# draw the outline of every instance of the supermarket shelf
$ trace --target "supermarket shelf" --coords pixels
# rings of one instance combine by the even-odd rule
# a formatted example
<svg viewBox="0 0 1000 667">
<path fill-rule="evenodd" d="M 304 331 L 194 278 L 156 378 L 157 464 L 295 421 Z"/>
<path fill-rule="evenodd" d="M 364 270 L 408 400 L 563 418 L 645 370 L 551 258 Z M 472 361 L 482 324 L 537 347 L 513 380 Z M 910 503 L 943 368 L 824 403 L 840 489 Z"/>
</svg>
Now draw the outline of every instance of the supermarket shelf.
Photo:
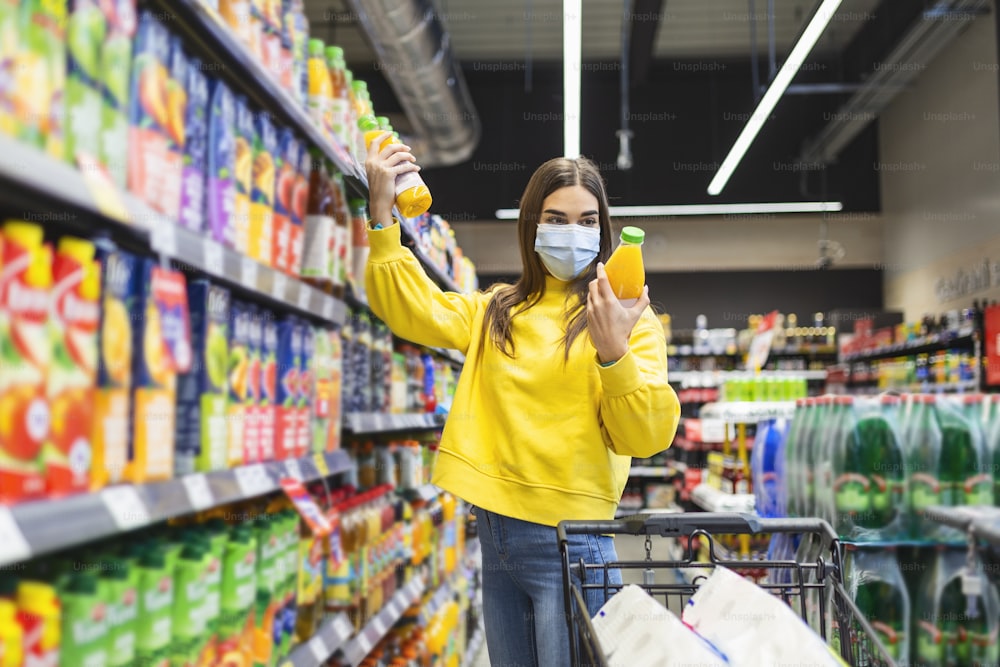
<svg viewBox="0 0 1000 667">
<path fill-rule="evenodd" d="M 704 387 L 718 387 L 727 377 L 758 377 L 747 371 L 674 371 L 669 373 L 669 382 L 687 382 L 698 383 L 691 386 Z M 825 380 L 827 376 L 827 370 L 776 370 L 774 371 L 761 371 L 760 377 L 768 378 L 803 377 L 808 380 Z M 715 384 L 704 384 L 709 381 Z"/>
<path fill-rule="evenodd" d="M 286 667 L 289 663 L 294 667 L 320 667 L 326 663 L 330 657 L 346 643 L 353 633 L 354 629 L 346 614 L 342 612 L 332 618 L 324 621 L 319 630 L 312 638 L 293 649 L 288 658 L 282 662 L 282 667 Z"/>
<path fill-rule="evenodd" d="M 751 494 L 728 494 L 705 484 L 700 484 L 692 490 L 691 500 L 705 511 L 714 512 L 733 512 L 755 514 L 755 497 Z"/>
<path fill-rule="evenodd" d="M 794 347 L 772 348 L 769 352 L 769 357 L 831 356 L 836 356 L 838 352 L 836 346 L 820 345 L 808 345 Z M 746 357 L 746 352 L 725 352 L 717 353 L 713 352 L 685 353 L 676 352 L 668 356 L 682 358 L 718 358 L 722 357 L 736 359 Z"/>
<path fill-rule="evenodd" d="M 36 501 L 0 508 L 0 565 L 11 563 L 75 546 L 177 517 L 278 491 L 280 479 L 288 477 L 310 482 L 349 470 L 353 465 L 347 452 L 340 450 L 318 456 L 243 466 L 229 470 L 187 475 L 173 480 L 143 484 L 126 484 L 109 487 L 97 492 Z"/>
<path fill-rule="evenodd" d="M 705 404 L 701 409 L 700 413 L 701 419 L 719 419 L 726 422 L 752 424 L 765 419 L 792 417 L 795 407 L 795 401 L 761 401 L 759 402 L 722 402 Z"/>
<path fill-rule="evenodd" d="M 452 577 L 448 577 L 442 582 L 427 601 L 422 605 L 419 613 L 420 623 L 426 627 L 429 623 L 431 619 L 452 597 L 454 593 L 452 585 Z"/>
<path fill-rule="evenodd" d="M 434 413 L 348 413 L 344 419 L 344 426 L 355 435 L 370 435 L 401 431 L 409 431 L 423 429 L 437 429 L 443 427 L 447 415 Z"/>
<path fill-rule="evenodd" d="M 961 331 L 957 334 L 937 334 L 905 343 L 887 346 L 873 352 L 867 352 L 841 356 L 841 362 L 870 361 L 904 355 L 913 355 L 939 351 L 951 347 L 973 347 L 975 340 L 975 334 L 967 331 Z"/>
<path fill-rule="evenodd" d="M 437 487 L 431 484 L 426 484 L 414 489 L 398 490 L 397 493 L 411 502 L 420 501 L 427 503 L 432 501 L 439 495 L 440 491 Z"/>
<path fill-rule="evenodd" d="M 671 472 L 671 468 L 664 466 L 635 466 L 630 469 L 629 476 L 634 477 L 662 478 L 668 476 Z"/>
<path fill-rule="evenodd" d="M 462 662 L 462 667 L 471 667 L 474 663 L 479 652 L 485 640 L 485 630 L 481 621 L 477 626 L 472 638 L 469 642 L 466 653 Z"/>
<path fill-rule="evenodd" d="M 164 257 L 175 261 L 182 267 L 190 267 L 244 290 L 252 292 L 259 298 L 276 302 L 283 307 L 336 324 L 344 322 L 346 310 L 344 303 L 286 274 L 263 265 L 250 258 L 178 225 L 172 220 L 156 212 L 130 193 L 114 192 L 109 196 L 119 203 L 121 211 L 100 200 L 90 187 L 83 172 L 73 166 L 50 157 L 33 147 L 0 135 L 0 182 L 10 185 L 5 192 L 14 192 L 25 201 L 17 202 L 33 207 L 50 203 L 60 212 L 45 211 L 36 216 L 25 214 L 26 218 L 40 222 L 76 221 L 77 215 L 64 210 L 68 209 L 109 221 L 114 229 L 125 232 Z"/>
<path fill-rule="evenodd" d="M 348 664 L 352 667 L 357 667 L 371 651 L 373 647 L 381 641 L 409 607 L 419 601 L 424 591 L 425 585 L 421 578 L 416 578 L 404 587 L 396 592 L 390 600 L 365 626 L 359 633 L 343 646 L 342 652 Z"/>
<path fill-rule="evenodd" d="M 921 383 L 909 385 L 902 385 L 880 388 L 879 391 L 911 392 L 934 394 L 955 392 L 959 393 L 979 390 L 979 385 L 974 379 L 956 382 L 942 383 Z M 851 380 L 845 384 L 849 387 L 877 387 L 878 379 L 870 380 Z"/>
</svg>

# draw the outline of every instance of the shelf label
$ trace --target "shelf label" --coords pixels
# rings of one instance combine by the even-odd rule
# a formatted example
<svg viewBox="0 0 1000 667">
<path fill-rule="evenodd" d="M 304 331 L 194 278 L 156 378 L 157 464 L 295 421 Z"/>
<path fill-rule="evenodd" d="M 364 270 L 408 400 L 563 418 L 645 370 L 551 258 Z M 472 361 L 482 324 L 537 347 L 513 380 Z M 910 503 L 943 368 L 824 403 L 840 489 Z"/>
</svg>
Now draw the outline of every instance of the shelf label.
<svg viewBox="0 0 1000 667">
<path fill-rule="evenodd" d="M 290 477 L 300 482 L 304 480 L 304 477 L 298 459 L 290 459 L 285 461 L 285 469 Z"/>
<path fill-rule="evenodd" d="M 322 477 L 326 477 L 330 475 L 330 471 L 324 453 L 318 453 L 314 455 L 314 462 L 319 472 Z"/>
<path fill-rule="evenodd" d="M 384 427 L 383 422 L 383 418 L 381 413 L 375 413 L 373 416 L 373 431 L 381 431 Z"/>
<path fill-rule="evenodd" d="M 331 652 L 320 634 L 312 638 L 308 643 L 309 650 L 320 665 L 324 664 L 330 656 Z"/>
<path fill-rule="evenodd" d="M 334 302 L 332 298 L 327 297 L 323 299 L 322 308 L 322 314 L 324 319 L 329 320 L 333 320 L 334 310 Z"/>
<path fill-rule="evenodd" d="M 220 276 L 224 275 L 224 251 L 222 245 L 210 239 L 203 239 L 204 267 L 206 271 L 215 275 Z"/>
<path fill-rule="evenodd" d="M 247 497 L 252 497 L 262 495 L 270 492 L 274 489 L 274 485 L 264 465 L 260 464 L 253 464 L 253 465 L 236 468 L 234 472 L 238 486 L 239 486 L 242 494 Z"/>
<path fill-rule="evenodd" d="M 31 550 L 9 507 L 0 507 L 0 563 L 12 563 L 29 559 L 31 555 Z"/>
<path fill-rule="evenodd" d="M 298 287 L 298 298 L 297 303 L 299 308 L 309 312 L 311 300 L 311 290 L 301 283 Z"/>
<path fill-rule="evenodd" d="M 169 221 L 163 221 L 155 224 L 151 230 L 150 242 L 152 247 L 155 252 L 172 257 L 177 257 L 177 240 L 176 229 L 173 223 Z"/>
<path fill-rule="evenodd" d="M 365 633 L 360 634 L 357 639 L 357 640 L 362 652 L 362 656 L 367 656 L 371 651 L 372 647 L 372 643 Z"/>
<path fill-rule="evenodd" d="M 283 272 L 275 270 L 273 274 L 272 291 L 272 295 L 275 299 L 284 301 L 287 297 L 287 276 Z"/>
<path fill-rule="evenodd" d="M 125 531 L 149 525 L 151 520 L 148 510 L 135 487 L 130 485 L 122 485 L 104 489 L 101 493 L 101 498 L 112 519 L 119 530 Z"/>
<path fill-rule="evenodd" d="M 240 273 L 240 281 L 246 286 L 252 289 L 257 289 L 258 279 L 258 272 L 259 264 L 250 257 L 245 256 L 241 258 Z"/>
<path fill-rule="evenodd" d="M 353 632 L 353 627 L 347 617 L 340 613 L 335 619 L 333 625 L 333 629 L 341 641 L 346 640 Z"/>
<path fill-rule="evenodd" d="M 199 511 L 214 506 L 215 502 L 214 497 L 211 491 L 207 478 L 203 473 L 183 476 L 181 480 L 185 488 L 190 503 L 194 510 Z"/>
<path fill-rule="evenodd" d="M 385 636 L 387 629 L 385 623 L 381 617 L 381 614 L 376 615 L 372 622 L 372 626 L 375 631 L 379 637 Z"/>
</svg>

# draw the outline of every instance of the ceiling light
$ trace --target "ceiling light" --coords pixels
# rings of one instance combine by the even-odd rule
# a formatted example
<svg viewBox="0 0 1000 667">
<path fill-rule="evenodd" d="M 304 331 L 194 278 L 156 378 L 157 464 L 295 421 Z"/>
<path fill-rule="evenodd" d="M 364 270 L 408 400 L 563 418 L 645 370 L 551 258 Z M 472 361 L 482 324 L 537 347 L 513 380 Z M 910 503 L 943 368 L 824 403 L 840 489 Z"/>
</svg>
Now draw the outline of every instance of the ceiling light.
<svg viewBox="0 0 1000 667">
<path fill-rule="evenodd" d="M 564 87 L 564 156 L 570 159 L 580 157 L 580 119 L 581 97 L 581 69 L 582 15 L 581 0 L 563 0 L 563 65 Z"/>
<path fill-rule="evenodd" d="M 708 187 L 708 194 L 715 196 L 721 193 L 726 184 L 775 107 L 788 86 L 801 67 L 804 61 L 833 17 L 842 0 L 823 0 L 820 6 L 799 38 L 788 57 L 778 72 L 752 114 Z"/>
<path fill-rule="evenodd" d="M 610 206 L 609 210 L 611 217 L 637 217 L 735 215 L 802 213 L 827 213 L 843 211 L 843 202 L 829 201 L 831 202 L 788 202 L 766 203 L 705 204 L 683 205 L 625 206 Z M 502 220 L 518 219 L 519 209 L 498 209 L 495 213 L 497 219 Z"/>
</svg>

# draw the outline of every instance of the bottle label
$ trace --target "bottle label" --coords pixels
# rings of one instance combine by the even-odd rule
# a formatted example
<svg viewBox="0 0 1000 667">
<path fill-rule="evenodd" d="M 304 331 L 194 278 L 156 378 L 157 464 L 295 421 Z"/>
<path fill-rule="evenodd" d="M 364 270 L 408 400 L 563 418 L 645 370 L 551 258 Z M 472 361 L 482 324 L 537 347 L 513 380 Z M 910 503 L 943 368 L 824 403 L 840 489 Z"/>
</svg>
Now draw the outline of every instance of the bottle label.
<svg viewBox="0 0 1000 667">
<path fill-rule="evenodd" d="M 941 482 L 934 476 L 924 473 L 917 473 L 911 476 L 911 491 L 912 505 L 915 510 L 919 511 L 931 506 L 941 504 L 941 500 L 943 493 Z"/>
<path fill-rule="evenodd" d="M 964 505 L 980 505 L 993 506 L 992 482 L 991 477 L 986 474 L 977 474 L 966 479 L 963 485 L 964 499 Z"/>
<path fill-rule="evenodd" d="M 921 661 L 933 662 L 937 662 L 943 659 L 944 655 L 945 639 L 944 633 L 932 622 L 921 620 L 918 624 L 917 630 L 918 634 L 917 639 L 917 659 Z"/>
<path fill-rule="evenodd" d="M 833 485 L 836 501 L 837 512 L 847 513 L 852 515 L 867 512 L 870 506 L 870 500 L 869 496 L 870 486 L 869 479 L 864 475 L 857 473 L 845 473 L 835 479 Z"/>
<path fill-rule="evenodd" d="M 883 622 L 873 620 L 871 624 L 882 643 L 886 648 L 893 659 L 898 660 L 900 656 L 900 647 L 905 645 L 906 637 L 905 633 Z"/>
</svg>

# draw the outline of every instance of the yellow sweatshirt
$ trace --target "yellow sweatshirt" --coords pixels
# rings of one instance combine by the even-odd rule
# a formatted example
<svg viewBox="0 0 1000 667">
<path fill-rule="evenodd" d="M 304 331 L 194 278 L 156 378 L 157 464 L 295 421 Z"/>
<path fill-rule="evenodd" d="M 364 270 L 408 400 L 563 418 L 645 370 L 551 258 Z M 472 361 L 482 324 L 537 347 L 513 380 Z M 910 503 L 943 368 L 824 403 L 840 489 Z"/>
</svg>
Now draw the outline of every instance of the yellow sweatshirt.
<svg viewBox="0 0 1000 667">
<path fill-rule="evenodd" d="M 645 458 L 670 447 L 681 411 L 675 392 L 668 383 L 666 348 L 662 326 L 649 308 L 632 331 L 628 353 L 611 366 L 602 367 L 586 333 L 575 340 L 565 363 L 563 340 L 566 283 L 547 276 L 545 294 L 538 304 L 515 315 L 511 323 L 516 358 L 509 358 L 491 342 L 484 326 L 484 314 L 492 293 L 461 294 L 441 291 L 427 276 L 414 255 L 400 244 L 400 226 L 395 224 L 384 229 L 369 231 L 370 251 L 365 278 L 370 307 L 397 335 L 418 344 L 459 350 L 466 356 L 433 470 L 432 483 L 474 505 L 510 517 L 551 526 L 565 519 L 613 519 L 627 480 L 632 456 Z"/>
</svg>

